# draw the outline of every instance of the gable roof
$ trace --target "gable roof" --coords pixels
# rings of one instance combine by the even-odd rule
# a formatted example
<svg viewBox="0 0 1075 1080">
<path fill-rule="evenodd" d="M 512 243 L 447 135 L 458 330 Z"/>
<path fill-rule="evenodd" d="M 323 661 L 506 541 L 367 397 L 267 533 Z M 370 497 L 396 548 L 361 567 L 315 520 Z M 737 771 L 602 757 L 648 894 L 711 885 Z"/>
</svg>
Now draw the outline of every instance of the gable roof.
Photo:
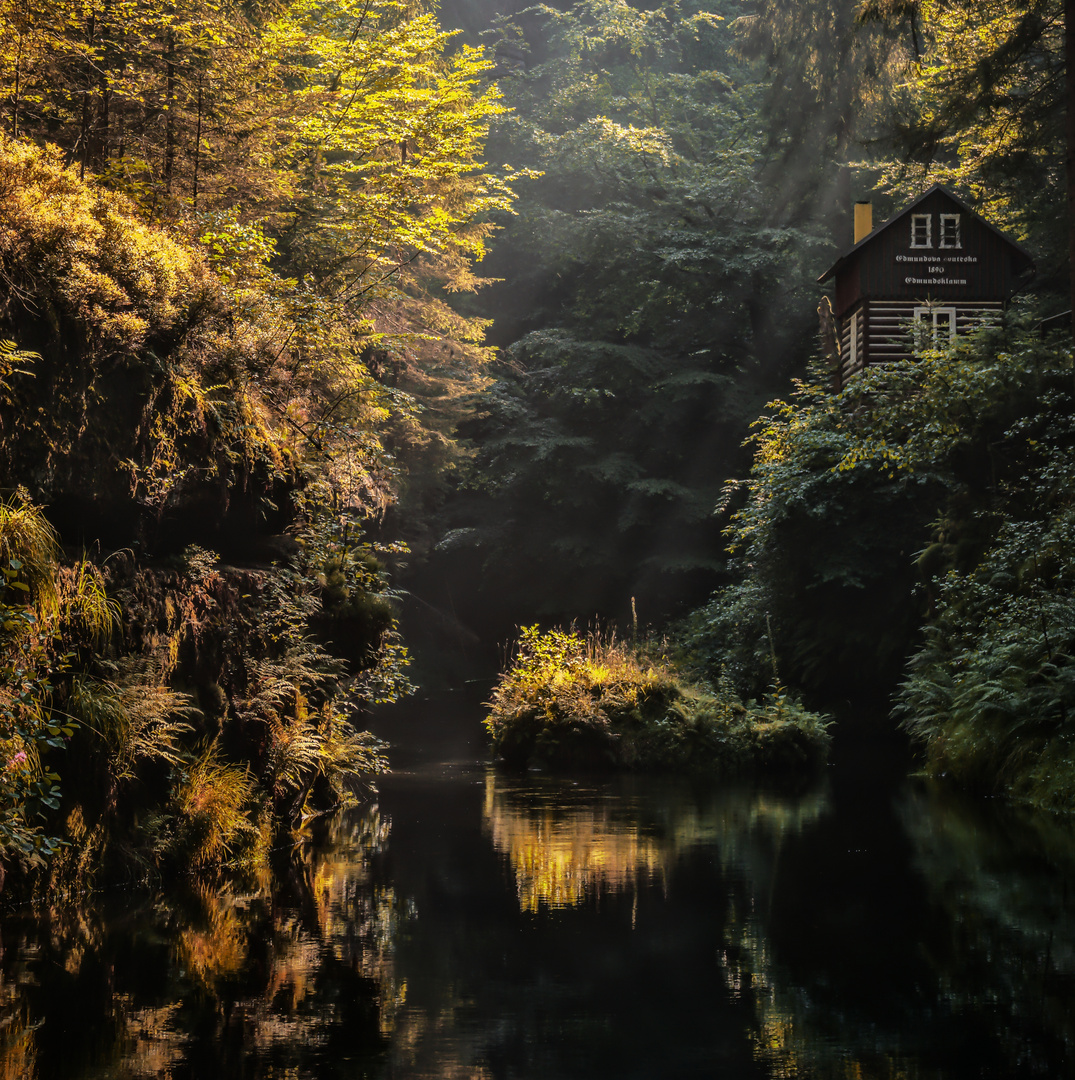
<svg viewBox="0 0 1075 1080">
<path fill-rule="evenodd" d="M 938 192 L 944 195 L 961 210 L 992 233 L 1010 249 L 1025 264 L 1017 269 L 1019 273 L 1033 266 L 1033 259 L 1022 246 L 1013 241 L 959 198 L 940 184 L 934 184 L 910 204 L 879 226 L 837 258 L 836 262 L 817 279 L 818 283 L 823 283 L 838 272 L 855 254 L 881 234 L 915 211 L 926 199 Z"/>
</svg>

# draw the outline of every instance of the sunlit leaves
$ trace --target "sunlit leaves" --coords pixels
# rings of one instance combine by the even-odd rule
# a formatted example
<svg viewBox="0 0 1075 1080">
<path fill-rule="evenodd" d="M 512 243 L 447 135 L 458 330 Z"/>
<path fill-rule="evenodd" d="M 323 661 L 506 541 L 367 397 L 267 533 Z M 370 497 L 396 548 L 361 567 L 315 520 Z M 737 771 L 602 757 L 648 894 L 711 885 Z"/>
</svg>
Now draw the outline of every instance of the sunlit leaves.
<svg viewBox="0 0 1075 1080">
<path fill-rule="evenodd" d="M 541 631 L 537 625 L 522 628 L 511 662 L 496 685 L 485 722 L 496 752 L 512 765 L 534 762 L 568 768 L 608 766 L 641 770 L 674 770 L 712 772 L 807 771 L 824 760 L 828 744 L 827 718 L 804 709 L 784 692 L 776 689 L 762 705 L 746 706 L 725 682 L 715 689 L 683 681 L 673 664 L 656 650 L 593 632 L 584 637 L 574 629 Z"/>
<path fill-rule="evenodd" d="M 430 14 L 409 18 L 395 4 L 326 6 L 313 0 L 293 5 L 265 30 L 267 46 L 280 54 L 288 82 L 293 85 L 288 153 L 304 190 L 287 242 L 300 273 L 306 264 L 319 279 L 332 275 L 335 290 L 353 296 L 382 285 L 417 255 L 437 256 L 455 249 L 480 258 L 489 226 L 481 221 L 489 211 L 509 208 L 512 195 L 504 182 L 482 167 L 479 156 L 488 119 L 502 111 L 495 88 L 482 90 L 478 83 L 490 65 L 478 51 L 465 46 L 443 61 L 448 36 Z"/>
<path fill-rule="evenodd" d="M 922 32 L 920 60 L 903 81 L 901 103 L 888 122 L 899 156 L 885 165 L 888 183 L 902 191 L 920 191 L 924 177 L 959 187 L 992 220 L 1002 222 L 1018 236 L 1031 237 L 1050 262 L 1066 256 L 1066 237 L 1054 227 L 1056 206 L 1064 202 L 1064 50 L 1062 9 L 1054 0 L 989 3 L 924 1 L 914 5 Z"/>
</svg>

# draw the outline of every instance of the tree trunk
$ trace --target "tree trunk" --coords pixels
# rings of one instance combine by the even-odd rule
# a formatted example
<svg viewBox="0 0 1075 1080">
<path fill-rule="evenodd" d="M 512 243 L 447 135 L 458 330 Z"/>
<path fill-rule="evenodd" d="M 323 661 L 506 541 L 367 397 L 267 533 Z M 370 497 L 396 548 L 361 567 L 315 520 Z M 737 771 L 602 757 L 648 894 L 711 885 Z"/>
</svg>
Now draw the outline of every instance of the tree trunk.
<svg viewBox="0 0 1075 1080">
<path fill-rule="evenodd" d="M 166 85 L 165 107 L 166 111 L 165 129 L 164 178 L 166 191 L 170 196 L 172 189 L 172 182 L 175 159 L 176 138 L 175 133 L 175 32 L 168 34 L 167 40 Z"/>
<path fill-rule="evenodd" d="M 19 133 L 19 115 L 21 88 L 21 76 L 24 33 L 20 28 L 18 36 L 18 47 L 17 47 L 12 98 L 12 137 L 17 140 Z"/>
<path fill-rule="evenodd" d="M 197 98 L 197 116 L 194 153 L 192 193 L 192 208 L 197 211 L 200 156 L 200 145 L 202 128 L 203 92 L 202 76 L 199 75 Z"/>
</svg>

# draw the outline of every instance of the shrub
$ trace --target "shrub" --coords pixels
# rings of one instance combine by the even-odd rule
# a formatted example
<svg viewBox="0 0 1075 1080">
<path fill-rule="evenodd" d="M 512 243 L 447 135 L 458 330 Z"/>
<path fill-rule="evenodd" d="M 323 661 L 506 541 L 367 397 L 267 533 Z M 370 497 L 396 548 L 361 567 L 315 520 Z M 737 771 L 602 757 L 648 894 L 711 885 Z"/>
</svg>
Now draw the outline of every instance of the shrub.
<svg viewBox="0 0 1075 1080">
<path fill-rule="evenodd" d="M 540 631 L 537 626 L 523 627 L 513 661 L 495 688 L 485 724 L 497 756 L 510 766 L 537 764 L 553 767 L 696 771 L 747 773 L 757 770 L 788 771 L 806 769 L 824 762 L 829 740 L 827 719 L 802 708 L 780 689 L 755 704 L 744 703 L 726 682 L 715 688 L 684 682 L 664 656 L 594 632 L 585 637 L 573 630 Z"/>
</svg>

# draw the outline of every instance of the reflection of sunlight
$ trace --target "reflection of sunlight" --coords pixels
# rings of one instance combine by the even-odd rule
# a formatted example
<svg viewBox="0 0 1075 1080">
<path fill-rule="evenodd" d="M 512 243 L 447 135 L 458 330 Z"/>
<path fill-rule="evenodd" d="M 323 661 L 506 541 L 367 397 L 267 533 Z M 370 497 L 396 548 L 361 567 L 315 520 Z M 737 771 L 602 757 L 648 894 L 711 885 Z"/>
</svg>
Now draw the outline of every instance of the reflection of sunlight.
<svg viewBox="0 0 1075 1080">
<path fill-rule="evenodd" d="M 692 847 L 707 846 L 737 884 L 727 896 L 725 948 L 719 959 L 729 999 L 751 1001 L 755 1012 L 754 1056 L 771 1080 L 801 1080 L 822 1077 L 826 1080 L 939 1080 L 939 1075 L 883 1045 L 857 1045 L 830 1039 L 820 1029 L 807 992 L 789 983 L 774 955 L 768 928 L 769 899 L 785 844 L 829 812 L 828 790 L 820 787 L 800 796 L 727 789 L 693 798 L 685 789 L 670 788 L 648 806 L 601 795 L 560 797 L 556 791 L 491 772 L 486 777 L 484 819 L 496 850 L 509 859 L 522 911 L 569 907 L 608 892 L 623 891 L 655 879 L 668 889 L 675 862 Z"/>
<path fill-rule="evenodd" d="M 203 985 L 209 987 L 219 977 L 240 972 L 246 960 L 246 929 L 241 908 L 231 903 L 221 902 L 223 898 L 215 895 L 205 888 L 198 888 L 204 915 L 204 922 L 199 926 L 188 925 L 179 931 L 177 942 L 178 960 L 184 970 Z"/>
<path fill-rule="evenodd" d="M 668 861 L 668 844 L 641 832 L 637 823 L 612 816 L 607 804 L 598 801 L 572 806 L 567 805 L 530 807 L 513 804 L 498 783 L 498 776 L 490 771 L 486 781 L 484 817 L 496 850 L 507 856 L 514 871 L 520 907 L 525 911 L 536 911 L 543 905 L 553 908 L 570 907 L 600 893 L 622 891 L 640 880 L 664 879 Z"/>
<path fill-rule="evenodd" d="M 12 997 L 7 986 L 3 988 L 2 1009 L 0 1023 L 3 1033 L 0 1039 L 0 1080 L 22 1080 L 37 1075 L 37 1059 L 35 1035 L 38 1025 L 29 1023 L 24 1010 L 18 1007 L 11 1009 Z"/>
<path fill-rule="evenodd" d="M 136 1049 L 125 1057 L 124 1063 L 132 1078 L 151 1078 L 172 1076 L 172 1069 L 183 1060 L 183 1043 L 174 1026 L 174 1018 L 180 1007 L 177 1001 L 159 1008 L 136 1009 L 126 994 L 116 999 L 116 1004 L 126 1018 L 125 1040 Z"/>
<path fill-rule="evenodd" d="M 406 983 L 396 979 L 394 949 L 402 921 L 414 916 L 413 904 L 400 901 L 391 887 L 373 886 L 369 879 L 368 862 L 355 858 L 358 845 L 368 854 L 387 845 L 391 824 L 374 808 L 361 819 L 361 835 L 347 835 L 348 819 L 342 818 L 334 822 L 335 835 L 310 870 L 310 889 L 317 914 L 320 948 L 330 947 L 333 957 L 380 987 L 380 1023 L 382 1034 L 390 1035 L 396 1011 L 406 1001 Z M 355 949 L 355 938 L 361 941 L 362 948 Z"/>
<path fill-rule="evenodd" d="M 625 802 L 596 795 L 592 798 L 550 799 L 520 789 L 517 781 L 491 770 L 486 777 L 484 819 L 497 851 L 507 856 L 514 873 L 521 909 L 534 912 L 541 907 L 562 908 L 580 904 L 585 898 L 623 891 L 645 881 L 666 881 L 668 872 L 680 855 L 694 846 L 716 844 L 723 860 L 750 863 L 755 856 L 750 838 L 767 837 L 764 850 L 818 818 L 828 805 L 826 792 L 816 791 L 802 798 L 786 798 L 758 791 L 747 794 L 727 789 L 697 801 L 682 788 L 669 788 L 659 802 L 660 811 L 625 813 Z"/>
</svg>

